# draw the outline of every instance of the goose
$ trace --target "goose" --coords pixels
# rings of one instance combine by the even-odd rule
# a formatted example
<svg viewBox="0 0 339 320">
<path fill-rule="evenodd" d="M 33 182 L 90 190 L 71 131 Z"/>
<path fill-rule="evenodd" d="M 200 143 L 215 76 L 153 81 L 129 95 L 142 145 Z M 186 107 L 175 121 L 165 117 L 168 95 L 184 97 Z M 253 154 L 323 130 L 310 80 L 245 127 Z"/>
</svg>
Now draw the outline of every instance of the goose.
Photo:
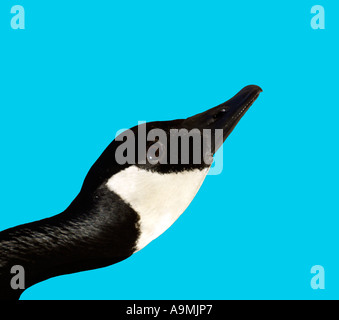
<svg viewBox="0 0 339 320">
<path fill-rule="evenodd" d="M 104 267 L 120 262 L 140 250 L 167 230 L 185 210 L 196 195 L 210 168 L 215 153 L 259 95 L 262 89 L 254 84 L 245 87 L 229 100 L 213 108 L 185 119 L 144 123 L 127 130 L 116 138 L 104 151 L 91 168 L 85 178 L 80 192 L 64 211 L 54 216 L 41 220 L 16 226 L 0 232 L 0 300 L 18 300 L 24 290 L 37 283 L 56 276 Z M 24 272 L 24 286 L 12 287 L 13 268 L 18 265 Z"/>
</svg>

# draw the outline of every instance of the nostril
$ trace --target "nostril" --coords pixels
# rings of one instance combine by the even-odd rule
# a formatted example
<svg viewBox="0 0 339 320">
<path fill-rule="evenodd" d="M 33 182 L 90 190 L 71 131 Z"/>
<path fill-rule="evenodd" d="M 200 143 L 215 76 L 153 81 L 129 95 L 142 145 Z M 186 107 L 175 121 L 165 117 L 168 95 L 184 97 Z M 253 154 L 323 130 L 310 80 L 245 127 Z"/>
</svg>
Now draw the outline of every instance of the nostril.
<svg viewBox="0 0 339 320">
<path fill-rule="evenodd" d="M 216 119 L 222 116 L 227 112 L 229 111 L 230 107 L 226 106 L 228 107 L 225 107 L 220 110 L 215 114 L 213 116 L 214 119 Z"/>
</svg>

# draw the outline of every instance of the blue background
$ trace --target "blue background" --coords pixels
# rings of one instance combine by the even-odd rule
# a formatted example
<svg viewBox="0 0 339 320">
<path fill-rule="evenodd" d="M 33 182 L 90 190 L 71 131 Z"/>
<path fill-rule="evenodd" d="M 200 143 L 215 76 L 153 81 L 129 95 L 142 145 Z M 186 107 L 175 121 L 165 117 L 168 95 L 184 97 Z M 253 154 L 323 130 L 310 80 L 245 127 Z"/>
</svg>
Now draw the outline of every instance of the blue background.
<svg viewBox="0 0 339 320">
<path fill-rule="evenodd" d="M 127 260 L 107 268 L 54 278 L 34 286 L 21 295 L 23 299 L 339 299 L 338 216 L 338 115 L 338 57 L 339 5 L 334 1 L 159 1 L 52 1 L 2 0 L 0 6 L 0 146 L 1 150 L 0 169 L 0 230 L 53 215 L 63 211 L 78 193 L 87 171 L 114 137 L 117 130 L 134 126 L 139 121 L 167 120 L 187 117 L 225 101 L 247 84 L 258 84 L 265 90 L 224 144 L 224 168 L 222 174 L 208 177 L 190 207 L 167 232 Z M 21 4 L 26 10 L 26 30 L 11 30 L 11 6 Z M 313 30 L 310 25 L 312 5 L 324 5 L 326 17 L 325 30 Z M 312 266 L 318 264 L 325 268 L 325 290 L 313 290 L 310 285 Z"/>
</svg>

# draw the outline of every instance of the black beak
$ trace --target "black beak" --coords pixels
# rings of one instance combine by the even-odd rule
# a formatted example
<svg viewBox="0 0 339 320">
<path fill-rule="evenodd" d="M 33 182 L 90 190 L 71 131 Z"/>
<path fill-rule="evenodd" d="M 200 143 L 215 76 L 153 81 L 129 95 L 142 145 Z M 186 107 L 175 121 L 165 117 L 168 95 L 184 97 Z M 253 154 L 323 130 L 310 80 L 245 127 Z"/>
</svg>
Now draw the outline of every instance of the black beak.
<svg viewBox="0 0 339 320">
<path fill-rule="evenodd" d="M 184 120 L 183 125 L 189 129 L 197 128 L 201 130 L 204 129 L 211 129 L 212 131 L 216 131 L 216 129 L 223 129 L 222 136 L 216 144 L 213 151 L 213 155 L 226 139 L 246 112 L 262 91 L 261 87 L 254 85 L 250 85 L 245 87 L 229 100 L 217 106 L 202 113 L 195 115 Z"/>
</svg>

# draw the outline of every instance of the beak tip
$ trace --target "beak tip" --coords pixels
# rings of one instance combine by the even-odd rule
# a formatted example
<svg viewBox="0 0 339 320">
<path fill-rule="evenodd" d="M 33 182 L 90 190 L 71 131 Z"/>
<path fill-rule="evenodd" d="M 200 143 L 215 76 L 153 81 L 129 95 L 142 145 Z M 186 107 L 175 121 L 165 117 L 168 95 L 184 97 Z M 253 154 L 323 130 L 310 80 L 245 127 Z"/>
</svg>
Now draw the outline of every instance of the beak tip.
<svg viewBox="0 0 339 320">
<path fill-rule="evenodd" d="M 247 86 L 243 89 L 248 89 L 250 91 L 255 91 L 259 93 L 264 91 L 262 89 L 260 86 L 254 85 L 249 85 Z"/>
</svg>

